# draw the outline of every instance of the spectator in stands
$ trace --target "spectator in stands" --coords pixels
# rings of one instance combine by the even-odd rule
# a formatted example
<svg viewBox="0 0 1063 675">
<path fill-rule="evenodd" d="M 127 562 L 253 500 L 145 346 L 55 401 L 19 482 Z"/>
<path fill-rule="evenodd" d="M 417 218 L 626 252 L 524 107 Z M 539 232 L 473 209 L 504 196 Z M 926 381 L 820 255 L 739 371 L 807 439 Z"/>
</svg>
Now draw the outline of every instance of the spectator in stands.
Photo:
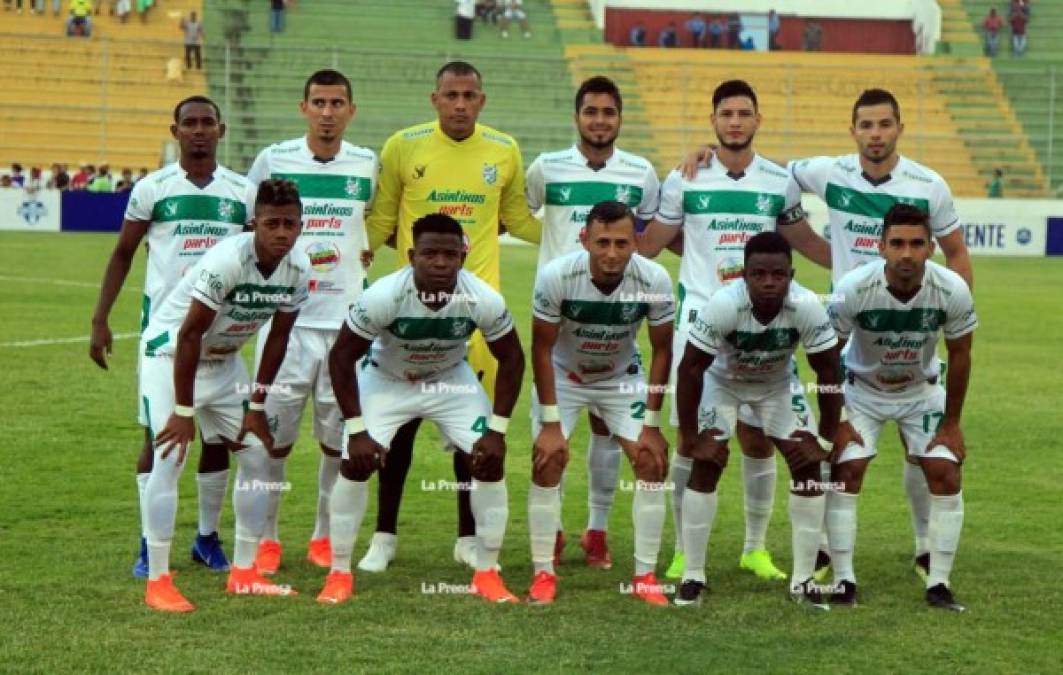
<svg viewBox="0 0 1063 675">
<path fill-rule="evenodd" d="M 502 0 L 503 4 L 503 10 L 501 28 L 501 33 L 503 38 L 508 38 L 509 35 L 508 30 L 510 22 L 515 20 L 520 24 L 524 38 L 530 38 L 531 34 L 526 11 L 523 5 L 523 0 Z"/>
<path fill-rule="evenodd" d="M 707 25 L 701 13 L 696 13 L 693 17 L 686 22 L 685 27 L 690 34 L 692 39 L 692 46 L 696 48 L 706 46 L 705 42 Z"/>
<path fill-rule="evenodd" d="M 67 172 L 64 164 L 54 163 L 51 168 L 51 173 L 46 185 L 47 189 L 65 190 L 69 187 L 70 177 Z"/>
<path fill-rule="evenodd" d="M 987 196 L 990 198 L 1003 198 L 1003 170 L 997 167 L 994 171 L 993 178 L 986 184 L 987 192 Z"/>
<path fill-rule="evenodd" d="M 720 18 L 716 18 L 709 24 L 709 48 L 720 48 L 725 27 L 724 23 Z"/>
<path fill-rule="evenodd" d="M 109 173 L 109 168 L 107 164 L 101 164 L 96 175 L 86 189 L 91 192 L 114 192 L 114 187 L 113 180 Z"/>
<path fill-rule="evenodd" d="M 285 18 L 286 0 L 270 0 L 270 29 L 271 33 L 280 33 L 284 31 L 285 23 Z"/>
<path fill-rule="evenodd" d="M 71 190 L 82 190 L 86 189 L 95 176 L 95 167 L 82 163 L 78 172 L 72 178 L 69 186 Z"/>
<path fill-rule="evenodd" d="M 988 57 L 996 57 L 999 50 L 999 32 L 1003 26 L 1003 19 L 997 12 L 996 8 L 991 8 L 988 15 L 983 22 L 984 36 L 984 54 Z"/>
<path fill-rule="evenodd" d="M 678 40 L 676 24 L 674 22 L 670 22 L 660 33 L 658 39 L 658 46 L 664 48 L 673 48 L 678 46 Z"/>
<path fill-rule="evenodd" d="M 755 41 L 752 35 L 747 35 L 747 37 L 741 41 L 740 46 L 740 50 L 752 51 L 756 50 L 756 46 Z"/>
<path fill-rule="evenodd" d="M 115 187 L 115 192 L 128 192 L 133 188 L 134 181 L 131 169 L 127 168 L 122 170 L 121 177 Z"/>
<path fill-rule="evenodd" d="M 11 179 L 10 175 L 5 174 L 0 177 L 0 188 L 8 188 L 12 187 Z"/>
<path fill-rule="evenodd" d="M 111 9 L 112 13 L 119 18 L 122 23 L 126 23 L 131 12 L 131 0 L 114 0 Z"/>
<path fill-rule="evenodd" d="M 23 0 L 15 0 L 15 6 L 17 9 L 17 13 L 21 14 L 23 7 Z M 4 0 L 4 7 L 5 11 L 10 11 L 12 6 L 12 0 Z"/>
<path fill-rule="evenodd" d="M 480 18 L 483 23 L 497 23 L 498 11 L 498 4 L 496 0 L 478 0 L 476 3 L 476 15 Z"/>
<path fill-rule="evenodd" d="M 184 35 L 184 46 L 186 69 L 192 70 L 193 54 L 195 58 L 195 67 L 198 71 L 202 69 L 202 63 L 201 48 L 204 35 L 202 22 L 198 18 L 196 12 L 192 11 L 187 18 L 182 18 L 180 27 Z"/>
<path fill-rule="evenodd" d="M 89 37 L 91 33 L 91 23 L 90 14 L 92 10 L 92 5 L 90 0 L 71 0 L 70 3 L 69 17 L 67 21 L 66 30 L 68 36 L 76 36 Z"/>
<path fill-rule="evenodd" d="M 143 24 L 147 21 L 148 12 L 154 4 L 156 0 L 136 0 L 137 4 L 137 10 Z"/>
<path fill-rule="evenodd" d="M 727 20 L 728 42 L 728 47 L 732 49 L 739 49 L 741 45 L 741 37 L 742 25 L 740 16 L 736 13 L 732 13 Z"/>
<path fill-rule="evenodd" d="M 1012 34 L 1012 55 L 1020 57 L 1024 54 L 1027 47 L 1027 38 L 1026 31 L 1028 20 L 1025 13 L 1021 9 L 1011 14 L 1010 23 Z"/>
<path fill-rule="evenodd" d="M 769 35 L 768 47 L 769 51 L 774 51 L 780 49 L 778 42 L 778 34 L 781 28 L 781 21 L 776 11 L 773 9 L 768 12 L 768 37 Z"/>
<path fill-rule="evenodd" d="M 134 184 L 147 177 L 149 172 L 147 168 L 142 167 L 134 181 Z"/>
<path fill-rule="evenodd" d="M 631 29 L 629 35 L 629 41 L 631 46 L 642 47 L 646 45 L 647 30 L 644 24 L 640 21 L 635 24 Z"/>
<path fill-rule="evenodd" d="M 473 27 L 475 16 L 475 4 L 474 0 L 455 0 L 456 5 L 455 24 L 455 37 L 459 40 L 471 40 Z"/>
<path fill-rule="evenodd" d="M 822 36 L 822 28 L 816 21 L 808 21 L 805 26 L 803 38 L 803 47 L 805 51 L 819 51 L 821 46 Z"/>
<path fill-rule="evenodd" d="M 11 182 L 13 186 L 22 187 L 24 186 L 25 178 L 22 165 L 18 163 L 13 163 L 11 167 Z"/>
<path fill-rule="evenodd" d="M 23 186 L 26 191 L 31 192 L 38 192 L 42 187 L 42 170 L 38 167 L 31 167 L 29 178 L 28 178 Z"/>
</svg>

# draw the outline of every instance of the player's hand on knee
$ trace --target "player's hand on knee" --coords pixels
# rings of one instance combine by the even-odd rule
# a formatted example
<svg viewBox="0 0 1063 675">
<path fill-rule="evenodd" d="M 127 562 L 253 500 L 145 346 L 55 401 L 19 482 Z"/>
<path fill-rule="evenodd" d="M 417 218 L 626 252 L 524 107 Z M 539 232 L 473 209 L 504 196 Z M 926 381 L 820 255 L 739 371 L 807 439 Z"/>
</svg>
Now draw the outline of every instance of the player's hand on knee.
<svg viewBox="0 0 1063 675">
<path fill-rule="evenodd" d="M 834 439 L 833 448 L 829 456 L 828 461 L 832 464 L 837 464 L 840 458 L 848 446 L 854 443 L 863 447 L 865 443 L 863 438 L 855 429 L 849 420 L 839 423 Z"/>
<path fill-rule="evenodd" d="M 177 464 L 183 464 L 189 444 L 195 439 L 195 427 L 193 418 L 179 415 L 171 414 L 166 424 L 155 438 L 155 447 L 160 448 L 165 447 L 161 456 L 165 460 L 176 447 L 178 451 Z"/>
<path fill-rule="evenodd" d="M 347 450 L 350 463 L 357 473 L 361 475 L 370 475 L 375 469 L 384 467 L 385 449 L 373 439 L 367 431 L 363 431 L 349 436 Z"/>
<path fill-rule="evenodd" d="M 499 476 L 503 473 L 506 445 L 504 435 L 489 429 L 472 447 L 472 469 L 474 476 Z"/>
<path fill-rule="evenodd" d="M 254 434 L 264 445 L 268 452 L 272 453 L 273 447 L 273 437 L 269 427 L 269 423 L 265 411 L 259 410 L 249 410 L 244 414 L 242 425 L 236 439 L 237 444 L 241 447 L 246 447 L 243 443 L 244 437 L 249 433 Z"/>
<path fill-rule="evenodd" d="M 926 448 L 927 452 L 940 445 L 947 447 L 956 457 L 961 465 L 965 459 L 966 453 L 963 434 L 959 424 L 942 424 Z"/>
<path fill-rule="evenodd" d="M 113 339 L 111 331 L 107 323 L 103 322 L 99 323 L 93 322 L 90 340 L 90 345 L 89 354 L 91 359 L 101 368 L 106 370 L 108 367 L 106 359 L 112 352 Z"/>
<path fill-rule="evenodd" d="M 726 466 L 729 453 L 726 439 L 722 438 L 724 432 L 715 428 L 709 428 L 700 432 L 693 442 L 689 456 L 696 461 L 709 461 L 721 467 Z"/>
<path fill-rule="evenodd" d="M 782 450 L 791 468 L 799 468 L 811 463 L 823 462 L 828 460 L 831 454 L 822 447 L 816 437 L 808 431 L 799 429 L 791 434 L 789 438 L 783 442 Z"/>
<path fill-rule="evenodd" d="M 568 445 L 559 423 L 546 423 L 543 427 L 533 445 L 533 469 L 541 473 L 554 463 L 563 467 L 567 465 L 568 459 Z"/>
<path fill-rule="evenodd" d="M 657 474 L 663 477 L 667 475 L 668 465 L 668 443 L 658 427 L 643 426 L 638 441 L 639 453 L 646 453 L 652 458 Z"/>
</svg>

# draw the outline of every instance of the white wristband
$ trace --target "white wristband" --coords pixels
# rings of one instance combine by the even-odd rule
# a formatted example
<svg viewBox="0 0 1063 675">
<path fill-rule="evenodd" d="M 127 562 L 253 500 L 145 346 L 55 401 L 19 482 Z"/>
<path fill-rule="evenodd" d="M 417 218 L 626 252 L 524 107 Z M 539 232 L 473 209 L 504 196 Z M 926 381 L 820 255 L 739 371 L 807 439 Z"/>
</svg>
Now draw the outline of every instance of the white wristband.
<svg viewBox="0 0 1063 675">
<path fill-rule="evenodd" d="M 263 402 L 249 401 L 248 406 L 248 411 L 265 411 L 265 403 Z"/>
<path fill-rule="evenodd" d="M 846 413 L 846 408 L 842 405 L 840 412 L 840 418 L 839 422 L 844 422 L 848 421 L 848 417 Z"/>
<path fill-rule="evenodd" d="M 362 432 L 367 429 L 361 416 L 345 419 L 345 430 L 347 435 L 354 435 Z"/>
<path fill-rule="evenodd" d="M 173 414 L 178 416 L 185 417 L 189 418 L 194 416 L 194 408 L 191 406 L 187 406 L 176 404 L 174 404 Z"/>
<path fill-rule="evenodd" d="M 643 425 L 651 427 L 660 427 L 660 411 L 650 410 L 646 410 L 644 413 Z"/>
<path fill-rule="evenodd" d="M 560 422 L 560 413 L 558 405 L 555 404 L 551 405 L 540 405 L 540 421 L 543 423 L 547 423 Z"/>
<path fill-rule="evenodd" d="M 493 413 L 488 424 L 488 429 L 504 435 L 508 428 L 509 418 L 494 414 Z"/>
<path fill-rule="evenodd" d="M 817 435 L 817 440 L 820 446 L 824 451 L 828 453 L 832 452 L 833 448 L 833 442 L 827 439 L 822 436 Z"/>
</svg>

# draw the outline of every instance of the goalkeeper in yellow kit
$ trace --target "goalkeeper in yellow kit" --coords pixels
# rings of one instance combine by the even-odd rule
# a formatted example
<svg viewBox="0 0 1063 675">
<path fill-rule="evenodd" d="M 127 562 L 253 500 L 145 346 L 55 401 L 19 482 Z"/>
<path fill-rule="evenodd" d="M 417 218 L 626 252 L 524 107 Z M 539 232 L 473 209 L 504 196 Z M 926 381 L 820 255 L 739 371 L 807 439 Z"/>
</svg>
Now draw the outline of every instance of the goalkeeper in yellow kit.
<svg viewBox="0 0 1063 675">
<path fill-rule="evenodd" d="M 486 100 L 479 71 L 470 64 L 458 61 L 445 64 L 437 73 L 436 86 L 430 97 L 439 119 L 398 131 L 387 140 L 381 154 L 381 173 L 376 197 L 366 224 L 371 248 L 376 249 L 394 235 L 401 267 L 408 263 L 406 251 L 412 247 L 412 223 L 428 213 L 444 213 L 456 219 L 463 226 L 468 254 L 463 267 L 500 290 L 499 231 L 500 220 L 511 235 L 538 245 L 542 226 L 528 209 L 524 185 L 524 170 L 518 145 L 512 137 L 476 122 Z M 401 428 L 394 438 L 379 476 L 377 526 L 369 550 L 357 566 L 364 571 L 384 571 L 395 555 L 398 510 L 420 419 Z M 455 560 L 472 566 L 475 561 L 475 527 L 466 490 L 458 492 L 458 537 L 454 551 Z M 494 391 L 496 364 L 479 332 L 474 333 L 467 358 L 489 394 Z M 462 463 L 455 461 L 455 473 L 459 486 L 472 484 Z"/>
</svg>

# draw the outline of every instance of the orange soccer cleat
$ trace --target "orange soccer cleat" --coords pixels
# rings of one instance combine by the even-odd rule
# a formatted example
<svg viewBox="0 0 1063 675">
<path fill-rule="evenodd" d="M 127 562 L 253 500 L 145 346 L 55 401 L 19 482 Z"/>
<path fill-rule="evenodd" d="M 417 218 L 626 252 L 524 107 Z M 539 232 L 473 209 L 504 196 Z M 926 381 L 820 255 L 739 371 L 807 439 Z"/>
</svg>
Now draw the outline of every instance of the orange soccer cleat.
<svg viewBox="0 0 1063 675">
<path fill-rule="evenodd" d="M 168 612 L 189 612 L 194 610 L 194 606 L 175 588 L 171 574 L 164 574 L 156 580 L 147 580 L 145 595 L 145 603 L 150 607 L 156 610 Z"/>
<path fill-rule="evenodd" d="M 353 574 L 349 572 L 335 571 L 331 571 L 326 578 L 324 587 L 317 597 L 317 602 L 324 604 L 340 604 L 350 599 L 353 595 Z"/>
<path fill-rule="evenodd" d="M 505 586 L 499 573 L 494 569 L 486 571 L 478 571 L 474 574 L 472 582 L 472 590 L 478 595 L 493 603 L 515 603 L 520 601 Z"/>
</svg>

